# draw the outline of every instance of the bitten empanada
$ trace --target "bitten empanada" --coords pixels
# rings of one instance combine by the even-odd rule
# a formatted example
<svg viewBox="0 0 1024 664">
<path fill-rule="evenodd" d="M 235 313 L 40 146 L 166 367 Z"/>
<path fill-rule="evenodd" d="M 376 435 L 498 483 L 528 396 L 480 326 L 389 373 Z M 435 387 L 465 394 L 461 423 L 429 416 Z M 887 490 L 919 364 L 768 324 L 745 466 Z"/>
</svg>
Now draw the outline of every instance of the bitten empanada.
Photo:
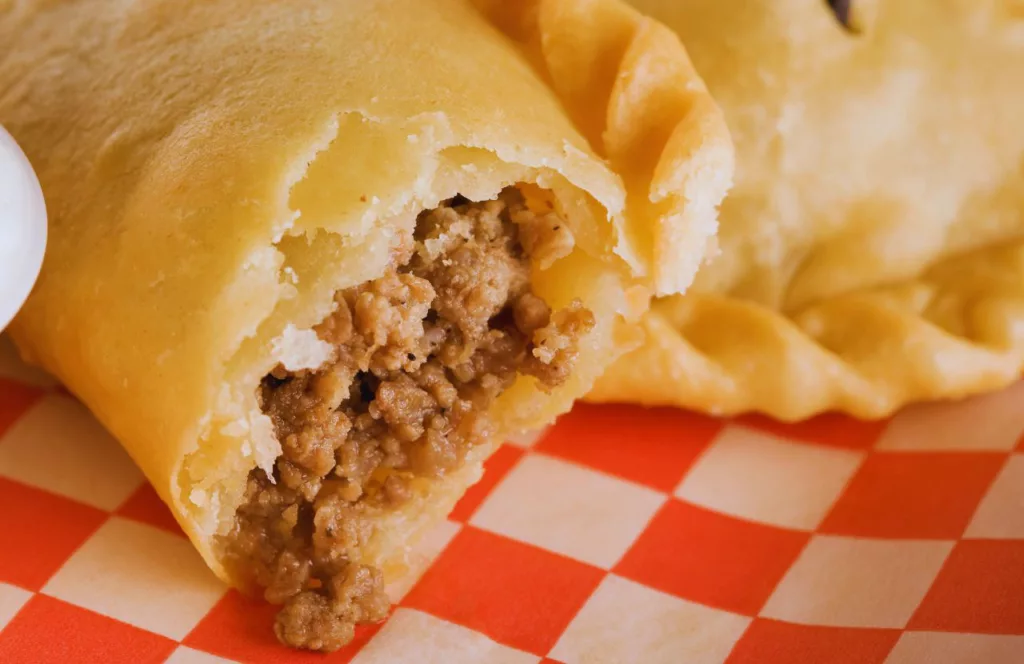
<svg viewBox="0 0 1024 664">
<path fill-rule="evenodd" d="M 674 34 L 615 0 L 549 0 L 503 8 L 459 0 L 372 0 L 51 2 L 26 0 L 0 10 L 0 120 L 22 144 L 39 175 L 51 214 L 51 246 L 37 287 L 11 329 L 21 352 L 59 377 L 119 439 L 168 505 L 210 567 L 227 582 L 260 589 L 268 600 L 283 605 L 276 632 L 289 645 L 332 651 L 352 637 L 354 624 L 382 619 L 389 609 L 383 583 L 402 573 L 411 542 L 480 477 L 482 461 L 509 431 L 543 425 L 570 405 L 637 334 L 625 321 L 646 309 L 650 292 L 679 292 L 687 286 L 716 227 L 715 210 L 730 182 L 733 154 L 725 124 Z M 579 77 L 609 85 L 581 91 L 572 87 Z"/>
<path fill-rule="evenodd" d="M 844 24 L 824 0 L 632 0 L 677 31 L 726 116 L 737 147 L 736 185 L 722 207 L 719 253 L 702 268 L 689 294 L 658 301 L 645 321 L 649 339 L 642 349 L 618 362 L 598 384 L 590 399 L 676 405 L 721 414 L 760 411 L 782 419 L 797 419 L 833 409 L 868 418 L 882 417 L 911 401 L 959 397 L 1004 386 L 1020 377 L 1024 354 L 1024 5 L 1014 0 L 930 0 L 852 1 L 853 18 Z"/>
</svg>

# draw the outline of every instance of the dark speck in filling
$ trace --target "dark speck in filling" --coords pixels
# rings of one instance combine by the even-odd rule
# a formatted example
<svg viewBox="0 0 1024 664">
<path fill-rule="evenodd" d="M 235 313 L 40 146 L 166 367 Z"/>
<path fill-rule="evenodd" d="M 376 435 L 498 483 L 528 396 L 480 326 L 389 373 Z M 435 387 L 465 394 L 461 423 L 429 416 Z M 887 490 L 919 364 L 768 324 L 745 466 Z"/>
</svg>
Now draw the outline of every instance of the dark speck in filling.
<svg viewBox="0 0 1024 664">
<path fill-rule="evenodd" d="M 355 380 L 358 386 L 361 400 L 367 403 L 371 402 L 374 398 L 375 394 L 373 389 L 370 384 L 370 376 L 364 372 L 359 372 L 356 376 Z"/>
</svg>

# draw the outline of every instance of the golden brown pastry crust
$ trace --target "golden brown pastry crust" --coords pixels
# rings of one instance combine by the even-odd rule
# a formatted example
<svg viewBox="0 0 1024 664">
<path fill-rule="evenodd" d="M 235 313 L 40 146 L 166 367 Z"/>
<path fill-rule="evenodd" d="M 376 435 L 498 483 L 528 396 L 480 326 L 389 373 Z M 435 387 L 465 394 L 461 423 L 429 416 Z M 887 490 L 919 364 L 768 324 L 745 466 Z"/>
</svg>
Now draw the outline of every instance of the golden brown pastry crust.
<svg viewBox="0 0 1024 664">
<path fill-rule="evenodd" d="M 958 397 L 1002 386 L 1020 377 L 1024 355 L 1024 123 L 1024 15 L 1013 0 L 905 0 L 861 4 L 860 35 L 844 30 L 825 3 L 815 0 L 631 0 L 678 31 L 727 118 L 737 146 L 736 185 L 721 209 L 720 254 L 701 270 L 688 296 L 658 303 L 645 323 L 652 339 L 644 350 L 622 360 L 600 381 L 590 399 L 678 405 L 726 415 L 755 409 L 783 419 L 800 419 L 830 409 L 870 418 L 884 416 L 910 401 Z"/>
<path fill-rule="evenodd" d="M 261 378 L 279 362 L 290 368 L 315 367 L 327 352 L 310 329 L 331 311 L 334 292 L 383 274 L 396 236 L 411 230 L 418 212 L 456 194 L 485 201 L 512 183 L 531 183 L 550 191 L 577 240 L 575 252 L 531 276 L 533 289 L 555 307 L 579 298 L 597 317 L 597 327 L 581 347 L 580 370 L 549 396 L 524 379 L 503 395 L 495 408 L 505 430 L 546 423 L 585 391 L 630 335 L 620 321 L 645 306 L 648 291 L 677 292 L 688 283 L 715 225 L 715 208 L 730 181 L 731 147 L 720 115 L 692 70 L 677 39 L 614 1 L 548 0 L 512 19 L 537 41 L 517 45 L 466 0 L 351 0 L 276 2 L 149 0 L 128 4 L 22 2 L 0 16 L 0 120 L 23 145 L 39 174 L 51 211 L 51 246 L 38 287 L 11 330 L 23 353 L 61 378 L 126 446 L 213 569 L 228 578 L 212 542 L 230 527 L 247 473 L 257 465 L 269 470 L 280 448 L 254 394 Z M 382 515 L 360 561 L 393 570 L 403 566 L 410 538 L 446 512 L 478 473 L 491 445 L 480 445 L 463 468 L 438 482 L 421 482 L 401 509 Z M 638 114 L 668 98 L 655 137 L 626 135 L 611 125 L 591 144 L 563 108 L 574 105 L 552 82 L 579 66 L 617 82 L 614 90 L 587 102 Z M 601 8 L 605 31 L 623 36 L 626 51 L 613 53 L 603 41 L 590 44 L 590 56 L 568 66 L 565 59 L 582 6 Z M 653 171 L 629 170 L 612 155 L 640 146 L 657 160 Z M 675 63 L 669 79 L 644 73 L 645 57 Z M 673 90 L 686 89 L 684 105 Z"/>
</svg>

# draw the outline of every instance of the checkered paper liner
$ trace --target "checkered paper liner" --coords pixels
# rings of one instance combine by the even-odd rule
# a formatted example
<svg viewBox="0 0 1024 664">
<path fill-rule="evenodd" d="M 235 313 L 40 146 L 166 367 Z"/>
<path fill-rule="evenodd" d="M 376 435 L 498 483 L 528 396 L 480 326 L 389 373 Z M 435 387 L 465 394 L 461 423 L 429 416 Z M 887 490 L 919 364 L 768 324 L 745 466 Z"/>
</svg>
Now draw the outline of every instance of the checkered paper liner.
<svg viewBox="0 0 1024 664">
<path fill-rule="evenodd" d="M 865 423 L 830 415 L 795 426 L 755 418 L 722 421 L 679 411 L 581 405 L 536 440 L 507 442 L 489 462 L 485 476 L 422 546 L 423 571 L 390 590 L 398 603 L 386 624 L 361 628 L 353 645 L 329 656 L 291 651 L 276 644 L 271 631 L 273 608 L 230 591 L 212 576 L 134 465 L 82 406 L 47 379 L 18 363 L 8 341 L 0 339 L 0 662 L 260 662 L 615 663 L 965 663 L 1006 664 L 1024 661 L 1024 385 L 960 404 L 914 407 L 885 423 Z"/>
</svg>

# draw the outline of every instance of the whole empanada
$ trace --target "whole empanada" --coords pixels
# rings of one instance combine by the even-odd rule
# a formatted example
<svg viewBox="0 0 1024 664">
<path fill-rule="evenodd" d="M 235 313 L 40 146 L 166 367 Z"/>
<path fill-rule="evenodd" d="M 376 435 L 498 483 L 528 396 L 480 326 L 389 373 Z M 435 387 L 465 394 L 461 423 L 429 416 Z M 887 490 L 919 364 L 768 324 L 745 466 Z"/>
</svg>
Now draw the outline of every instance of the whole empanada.
<svg viewBox="0 0 1024 664">
<path fill-rule="evenodd" d="M 1016 0 L 896 0 L 851 3 L 856 21 L 845 27 L 824 0 L 632 0 L 677 31 L 725 114 L 737 146 L 737 183 L 721 209 L 720 253 L 703 267 L 688 295 L 658 301 L 645 321 L 649 338 L 645 347 L 616 363 L 589 398 L 682 406 L 720 414 L 760 411 L 782 419 L 799 419 L 830 409 L 868 418 L 882 417 L 911 401 L 959 397 L 1004 386 L 1020 377 L 1024 352 L 1024 6 Z"/>
</svg>

